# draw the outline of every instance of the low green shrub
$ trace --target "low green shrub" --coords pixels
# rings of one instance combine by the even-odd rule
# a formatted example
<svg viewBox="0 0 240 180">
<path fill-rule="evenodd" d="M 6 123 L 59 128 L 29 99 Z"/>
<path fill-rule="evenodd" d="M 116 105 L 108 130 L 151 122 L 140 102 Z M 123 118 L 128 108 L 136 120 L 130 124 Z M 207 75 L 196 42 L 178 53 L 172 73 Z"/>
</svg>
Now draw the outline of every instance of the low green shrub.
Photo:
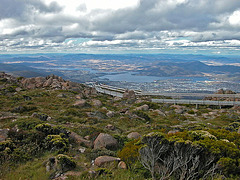
<svg viewBox="0 0 240 180">
<path fill-rule="evenodd" d="M 62 116 L 76 116 L 81 118 L 82 117 L 86 117 L 86 113 L 82 113 L 84 112 L 77 110 L 79 109 L 70 108 L 61 113 Z"/>
<path fill-rule="evenodd" d="M 201 140 L 207 138 L 215 140 L 218 139 L 213 135 L 211 134 L 207 131 L 201 130 L 197 130 L 195 131 L 191 131 L 190 130 L 189 135 L 194 141 Z"/>
<path fill-rule="evenodd" d="M 139 150 L 141 147 L 141 145 L 137 143 L 140 140 L 135 140 L 131 141 L 125 144 L 125 145 L 117 154 L 118 157 L 123 161 L 131 168 L 134 163 L 138 160 L 139 156 Z"/>
<path fill-rule="evenodd" d="M 112 176 L 112 172 L 110 170 L 106 168 L 97 168 L 99 169 L 95 169 L 95 171 L 97 175 L 98 176 L 104 175 L 103 176 L 105 177 L 103 178 L 108 178 Z"/>
<path fill-rule="evenodd" d="M 89 151 L 88 150 L 86 155 L 89 160 L 89 161 L 94 160 L 98 157 L 101 156 L 107 155 L 108 156 L 114 156 L 114 157 L 116 156 L 116 152 L 110 150 L 104 149 L 93 149 Z"/>
<path fill-rule="evenodd" d="M 62 172 L 64 172 L 74 169 L 76 166 L 76 162 L 70 157 L 66 155 L 60 154 L 58 155 L 57 155 L 56 159 L 57 159 L 59 167 Z"/>
<path fill-rule="evenodd" d="M 39 125 L 35 126 L 35 129 L 46 134 L 47 135 L 57 135 L 61 133 L 65 135 L 67 138 L 70 132 L 65 128 L 61 126 L 51 126 L 50 124 L 44 123 L 42 124 L 37 124 Z"/>
<path fill-rule="evenodd" d="M 55 151 L 56 150 L 59 152 L 57 153 L 62 153 L 67 151 L 69 146 L 69 142 L 68 139 L 64 138 L 59 135 L 48 135 L 45 140 L 46 140 L 46 147 L 51 150 Z"/>
<path fill-rule="evenodd" d="M 43 122 L 41 120 L 29 117 L 27 118 L 18 119 L 17 121 L 11 123 L 10 126 L 13 127 L 17 125 L 19 129 L 26 130 L 30 130 L 35 128 L 35 126 Z"/>
<path fill-rule="evenodd" d="M 128 136 L 119 135 L 115 134 L 113 137 L 118 141 L 118 149 L 122 149 L 125 143 L 126 143 L 130 140 L 126 137 Z"/>
<path fill-rule="evenodd" d="M 37 110 L 37 107 L 35 106 L 19 106 L 17 107 L 16 107 L 10 111 L 14 113 L 19 113 L 30 112 L 34 110 Z"/>
</svg>

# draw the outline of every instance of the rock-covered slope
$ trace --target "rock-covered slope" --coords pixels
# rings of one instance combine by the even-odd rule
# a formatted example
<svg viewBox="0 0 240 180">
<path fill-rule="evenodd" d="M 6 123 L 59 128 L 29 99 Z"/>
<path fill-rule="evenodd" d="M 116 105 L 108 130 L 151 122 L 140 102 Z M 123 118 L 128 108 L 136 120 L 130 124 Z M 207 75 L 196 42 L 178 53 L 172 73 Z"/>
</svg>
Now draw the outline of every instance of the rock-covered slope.
<svg viewBox="0 0 240 180">
<path fill-rule="evenodd" d="M 58 76 L 52 75 L 45 77 L 26 78 L 13 76 L 0 72 L 0 179 L 92 179 L 148 179 L 154 176 L 158 177 L 163 176 L 156 168 L 152 176 L 149 170 L 143 166 L 145 156 L 151 146 L 158 148 L 153 151 L 161 150 L 160 144 L 165 146 L 161 156 L 163 160 L 174 158 L 169 162 L 175 162 L 180 158 L 184 158 L 192 162 L 191 157 L 201 158 L 201 163 L 197 163 L 202 169 L 198 176 L 193 177 L 197 179 L 202 178 L 202 172 L 207 173 L 209 169 L 213 168 L 217 178 L 231 177 L 239 178 L 239 167 L 238 160 L 240 156 L 239 145 L 240 107 L 226 107 L 222 108 L 201 106 L 196 110 L 194 106 L 159 104 L 153 103 L 146 97 L 138 98 L 133 91 L 127 91 L 122 99 L 98 93 L 94 89 L 81 84 L 65 80 Z M 184 157 L 176 157 L 170 153 L 174 148 L 179 155 L 183 153 Z M 213 153 L 217 155 L 210 163 L 203 157 L 212 157 Z M 180 176 L 178 167 L 173 173 L 172 178 Z M 155 165 L 164 169 L 163 163 L 156 161 Z M 212 165 L 203 168 L 204 162 Z M 201 157 L 194 153 L 197 149 Z M 194 175 L 198 174 L 197 170 L 193 169 Z M 215 169 L 216 164 L 221 169 Z M 181 151 L 188 147 L 188 151 Z M 192 164 L 185 164 L 186 168 Z M 193 152 L 188 154 L 185 152 Z"/>
</svg>

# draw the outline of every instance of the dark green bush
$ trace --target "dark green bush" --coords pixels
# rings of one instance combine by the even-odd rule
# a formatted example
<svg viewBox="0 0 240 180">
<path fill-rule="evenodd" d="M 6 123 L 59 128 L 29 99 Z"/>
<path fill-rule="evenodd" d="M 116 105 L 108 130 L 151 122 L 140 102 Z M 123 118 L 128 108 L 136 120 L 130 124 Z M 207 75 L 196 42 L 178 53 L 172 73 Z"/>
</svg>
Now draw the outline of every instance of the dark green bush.
<svg viewBox="0 0 240 180">
<path fill-rule="evenodd" d="M 91 151 L 87 152 L 87 157 L 91 162 L 91 160 L 95 160 L 97 157 L 106 155 L 109 156 L 114 156 L 114 157 L 116 156 L 116 152 L 105 149 L 92 149 L 94 150 L 89 150 Z"/>
<path fill-rule="evenodd" d="M 125 144 L 125 145 L 117 154 L 118 157 L 123 161 L 131 168 L 134 163 L 138 160 L 139 156 L 139 150 L 141 147 L 141 145 L 137 143 L 140 140 L 135 140 L 131 141 Z"/>
<path fill-rule="evenodd" d="M 11 110 L 13 111 L 10 112 L 16 113 L 20 113 L 29 112 L 35 110 L 37 110 L 37 107 L 35 106 L 19 106 L 17 107 Z"/>
<path fill-rule="evenodd" d="M 32 118 L 25 118 L 23 119 L 19 119 L 16 121 L 12 123 L 11 122 L 11 127 L 15 127 L 13 126 L 17 125 L 19 129 L 25 130 L 29 130 L 32 129 L 37 125 L 41 123 L 42 123 L 42 121 L 38 119 Z"/>
<path fill-rule="evenodd" d="M 190 114 L 194 114 L 196 113 L 192 110 L 190 110 L 186 113 Z"/>
<path fill-rule="evenodd" d="M 9 92 L 12 93 L 17 91 L 15 89 L 19 86 L 13 86 L 15 85 L 11 86 L 8 86 L 2 89 L 4 92 L 9 93 Z"/>
<path fill-rule="evenodd" d="M 37 130 L 42 132 L 46 134 L 47 135 L 57 135 L 61 133 L 65 135 L 67 138 L 70 132 L 65 128 L 61 126 L 52 126 L 46 123 L 42 123 L 44 124 L 39 124 L 35 127 L 36 129 Z"/>
<path fill-rule="evenodd" d="M 104 175 L 105 179 L 107 177 L 111 177 L 112 173 L 111 171 L 106 168 L 97 168 L 99 169 L 95 169 L 96 174 L 97 172 L 97 176 L 99 176 Z"/>
<path fill-rule="evenodd" d="M 16 148 L 14 144 L 11 140 L 7 140 L 7 141 L 0 142 L 0 151 L 4 151 L 7 147 L 8 148 L 12 151 Z"/>
<path fill-rule="evenodd" d="M 240 151 L 237 146 L 233 143 L 228 141 L 229 140 L 215 140 L 207 138 L 202 140 L 197 141 L 197 143 L 198 143 L 209 150 L 210 152 L 215 154 L 219 156 L 220 157 L 240 158 Z"/>
<path fill-rule="evenodd" d="M 240 173 L 239 165 L 238 161 L 235 160 L 237 159 L 234 159 L 226 157 L 222 157 L 218 162 L 219 167 L 222 172 L 225 176 L 229 176 L 231 174 L 236 175 Z"/>
<path fill-rule="evenodd" d="M 126 137 L 128 136 L 123 136 L 115 134 L 113 137 L 118 141 L 118 149 L 122 149 L 125 143 L 126 143 L 130 140 Z"/>
<path fill-rule="evenodd" d="M 76 166 L 76 162 L 70 157 L 66 155 L 60 154 L 55 158 L 57 159 L 60 170 L 60 171 L 64 172 L 74 169 Z"/>
<path fill-rule="evenodd" d="M 86 113 L 84 113 L 78 110 L 73 108 L 70 108 L 65 111 L 61 113 L 61 115 L 66 116 L 76 116 L 81 118 L 82 117 L 86 117 Z"/>
<path fill-rule="evenodd" d="M 68 150 L 69 144 L 69 143 L 68 139 L 64 138 L 59 135 L 48 135 L 46 138 L 46 147 L 51 150 L 58 150 L 59 153 L 62 153 Z"/>
</svg>

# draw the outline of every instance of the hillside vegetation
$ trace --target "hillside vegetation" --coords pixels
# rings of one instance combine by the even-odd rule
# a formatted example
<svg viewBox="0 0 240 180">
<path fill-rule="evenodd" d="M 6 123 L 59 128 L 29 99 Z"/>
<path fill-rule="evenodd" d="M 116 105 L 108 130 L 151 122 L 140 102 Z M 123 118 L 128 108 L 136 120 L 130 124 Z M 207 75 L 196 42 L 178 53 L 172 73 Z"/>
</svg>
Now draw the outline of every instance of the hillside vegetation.
<svg viewBox="0 0 240 180">
<path fill-rule="evenodd" d="M 139 180 L 144 179 L 234 179 L 240 179 L 240 136 L 239 132 L 240 122 L 240 107 L 213 107 L 201 106 L 197 109 L 190 105 L 173 105 L 152 103 L 149 97 L 138 98 L 130 91 L 125 93 L 124 98 L 119 98 L 97 93 L 95 89 L 86 86 L 82 84 L 74 83 L 53 75 L 45 77 L 27 78 L 19 77 L 17 78 L 4 73 L 0 73 L 0 179 L 12 180 L 21 179 L 87 179 L 113 179 L 120 180 L 135 179 Z"/>
</svg>

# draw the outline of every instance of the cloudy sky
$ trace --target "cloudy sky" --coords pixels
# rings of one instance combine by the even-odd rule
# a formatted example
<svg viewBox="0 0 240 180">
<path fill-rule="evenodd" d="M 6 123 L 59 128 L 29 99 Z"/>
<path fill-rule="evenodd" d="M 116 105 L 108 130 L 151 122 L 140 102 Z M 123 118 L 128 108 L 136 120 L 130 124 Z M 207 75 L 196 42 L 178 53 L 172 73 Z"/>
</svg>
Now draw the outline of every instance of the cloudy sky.
<svg viewBox="0 0 240 180">
<path fill-rule="evenodd" d="M 0 53 L 19 53 L 58 52 L 99 53 L 128 53 L 132 52 L 157 53 L 200 53 L 223 54 L 239 54 L 240 46 L 240 0 L 16 0 L 0 0 Z"/>
</svg>

